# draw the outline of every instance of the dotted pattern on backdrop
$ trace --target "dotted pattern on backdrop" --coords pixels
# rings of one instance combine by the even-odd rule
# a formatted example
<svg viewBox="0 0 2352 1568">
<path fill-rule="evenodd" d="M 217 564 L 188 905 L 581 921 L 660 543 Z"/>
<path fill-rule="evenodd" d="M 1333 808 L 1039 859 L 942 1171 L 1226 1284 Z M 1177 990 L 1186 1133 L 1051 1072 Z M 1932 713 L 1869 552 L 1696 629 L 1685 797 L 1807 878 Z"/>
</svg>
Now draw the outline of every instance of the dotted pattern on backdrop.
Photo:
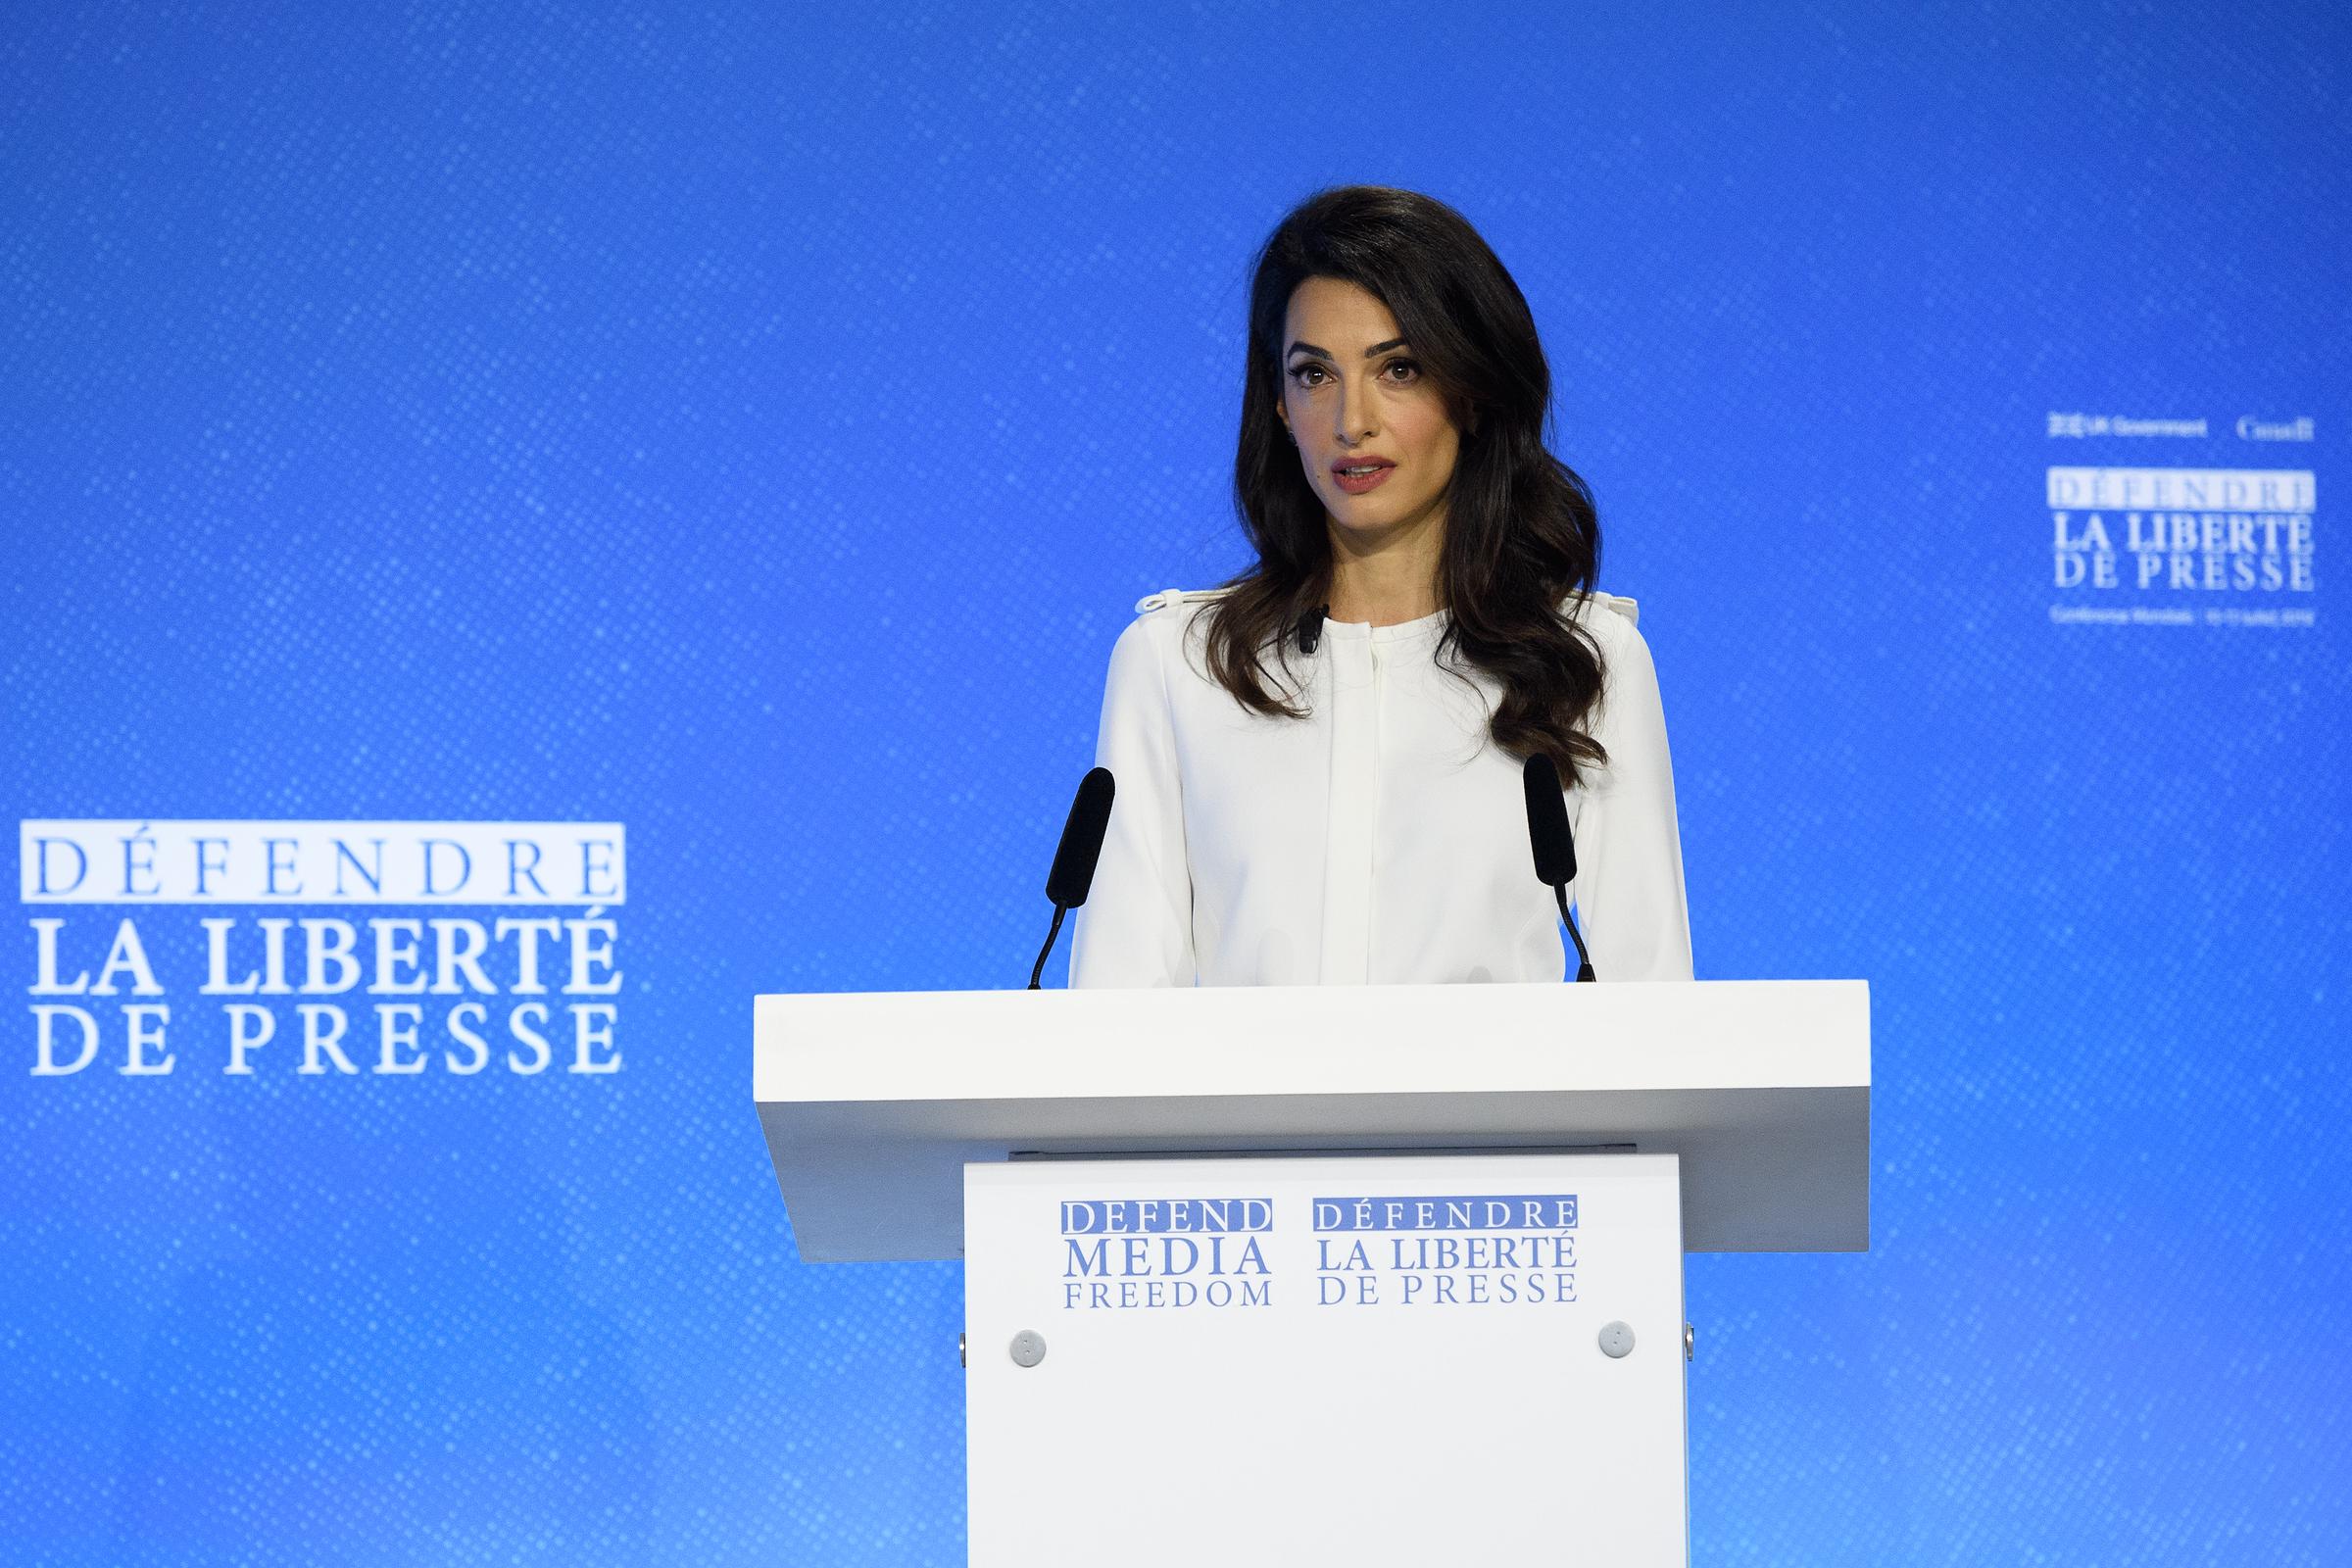
<svg viewBox="0 0 2352 1568">
<path fill-rule="evenodd" d="M 20 1011 L 0 1062 L 0 1523 L 11 1560 L 39 1563 L 959 1562 L 963 1546 L 957 1271 L 800 1265 L 743 1090 L 752 993 L 1018 984 L 1068 788 L 1089 760 L 1103 659 L 1135 597 L 1240 565 L 1226 496 L 1249 253 L 1287 205 L 1320 184 L 1364 178 L 1432 190 L 1480 223 L 1535 304 L 1558 382 L 1558 445 L 1603 501 L 1607 587 L 1641 597 L 1671 717 L 1701 974 L 1870 977 L 1879 1072 L 1871 1255 L 1693 1258 L 1692 1524 L 1700 1562 L 2338 1562 L 2349 1552 L 2346 1218 L 2346 652 L 2323 483 L 2315 628 L 2054 626 L 2042 468 L 2061 462 L 2331 468 L 2352 375 L 2339 112 L 2352 39 L 2339 7 L 2283 5 L 2222 26 L 2187 5 L 1649 10 L 1616 19 L 1359 7 L 1346 29 L 1409 72 L 1341 70 L 1328 16 L 1239 4 L 1133 16 L 1092 8 L 483 7 L 425 2 L 391 11 L 44 7 L 4 37 L 0 316 L 2 799 L 13 816 L 605 819 L 629 827 L 621 1073 L 610 1079 L 222 1077 L 198 1045 L 172 1078 L 34 1080 Z M 2205 441 L 2052 440 L 2059 410 L 2213 419 Z M 2234 417 L 2314 416 L 2319 441 L 2280 454 L 2234 438 Z M 34 945 L 22 919 L 0 950 L 28 985 Z M 195 940 L 157 944 L 158 966 L 201 972 Z"/>
</svg>

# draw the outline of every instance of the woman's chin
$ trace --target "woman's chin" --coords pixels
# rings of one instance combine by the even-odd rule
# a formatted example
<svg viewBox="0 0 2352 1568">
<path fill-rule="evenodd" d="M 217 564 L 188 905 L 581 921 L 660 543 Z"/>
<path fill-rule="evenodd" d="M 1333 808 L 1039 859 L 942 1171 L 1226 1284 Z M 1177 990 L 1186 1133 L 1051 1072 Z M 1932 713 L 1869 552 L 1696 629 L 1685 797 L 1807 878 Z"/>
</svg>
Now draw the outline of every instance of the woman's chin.
<svg viewBox="0 0 2352 1568">
<path fill-rule="evenodd" d="M 1330 524 L 1340 535 L 1357 543 L 1369 545 L 1397 533 L 1408 518 L 1405 510 L 1384 500 L 1375 505 L 1371 497 L 1359 498 L 1341 496 L 1336 505 L 1327 499 L 1326 512 Z"/>
</svg>

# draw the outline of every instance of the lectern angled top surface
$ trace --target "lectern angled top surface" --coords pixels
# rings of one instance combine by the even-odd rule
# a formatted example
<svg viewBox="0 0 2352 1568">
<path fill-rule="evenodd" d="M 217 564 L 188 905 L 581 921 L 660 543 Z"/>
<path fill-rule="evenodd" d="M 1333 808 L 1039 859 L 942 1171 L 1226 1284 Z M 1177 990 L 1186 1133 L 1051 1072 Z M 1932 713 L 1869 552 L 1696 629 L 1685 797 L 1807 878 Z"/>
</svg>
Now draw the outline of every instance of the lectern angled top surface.
<svg viewBox="0 0 2352 1568">
<path fill-rule="evenodd" d="M 960 1174 L 965 1161 L 1026 1156 L 1624 1147 L 1683 1156 L 1686 1245 L 1692 1250 L 1865 1250 L 1868 1241 L 1868 988 L 1860 981 L 1812 981 L 772 995 L 756 999 L 755 1098 L 804 1259 L 953 1257 L 960 1251 Z"/>
</svg>

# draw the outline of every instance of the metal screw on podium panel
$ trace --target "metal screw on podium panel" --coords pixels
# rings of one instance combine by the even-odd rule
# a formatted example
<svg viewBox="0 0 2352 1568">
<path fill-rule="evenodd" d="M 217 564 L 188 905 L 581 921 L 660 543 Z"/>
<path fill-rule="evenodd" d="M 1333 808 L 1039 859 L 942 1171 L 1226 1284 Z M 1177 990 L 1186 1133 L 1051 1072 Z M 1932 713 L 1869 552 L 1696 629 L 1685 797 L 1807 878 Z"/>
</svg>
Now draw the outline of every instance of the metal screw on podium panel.
<svg viewBox="0 0 2352 1568">
<path fill-rule="evenodd" d="M 1622 1321 L 1611 1321 L 1599 1330 L 1598 1343 L 1603 1353 L 1612 1358 L 1622 1358 L 1631 1352 L 1635 1345 L 1635 1337 L 1631 1327 Z"/>
<path fill-rule="evenodd" d="M 957 1341 L 959 1365 L 968 1367 L 967 1350 L 967 1335 L 959 1332 Z"/>
<path fill-rule="evenodd" d="M 1694 1360 L 1695 1330 L 1693 1326 L 1688 1323 L 1685 1326 L 1684 1343 L 1687 1363 Z"/>
<path fill-rule="evenodd" d="M 1034 1368 L 1044 1359 L 1047 1347 L 1043 1336 L 1032 1330 L 1022 1330 L 1012 1337 L 1009 1348 L 1010 1355 L 1015 1364 L 1024 1368 Z"/>
</svg>

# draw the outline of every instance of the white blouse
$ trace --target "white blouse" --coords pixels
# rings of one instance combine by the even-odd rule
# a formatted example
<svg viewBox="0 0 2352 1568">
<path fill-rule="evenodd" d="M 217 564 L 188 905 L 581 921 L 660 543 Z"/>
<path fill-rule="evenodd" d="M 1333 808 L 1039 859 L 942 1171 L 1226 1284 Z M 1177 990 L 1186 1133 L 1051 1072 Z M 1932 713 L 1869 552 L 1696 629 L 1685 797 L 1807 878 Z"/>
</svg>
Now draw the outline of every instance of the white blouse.
<svg viewBox="0 0 2352 1568">
<path fill-rule="evenodd" d="M 1207 676 L 1197 617 L 1215 590 L 1148 597 L 1111 653 L 1096 759 L 1115 776 L 1114 809 L 1088 901 L 1077 912 L 1070 979 L 1072 987 L 1556 981 L 1565 973 L 1565 942 L 1550 890 L 1535 878 L 1519 760 L 1496 749 L 1486 728 L 1496 686 L 1458 662 L 1469 683 L 1435 662 L 1445 612 L 1394 626 L 1326 622 L 1315 655 L 1293 655 L 1310 715 L 1298 719 L 1251 714 Z M 1603 697 L 1589 725 L 1610 760 L 1566 792 L 1580 874 L 1570 888 L 1597 980 L 1690 979 L 1692 964 L 1668 747 L 1654 667 L 1629 600 L 1595 593 L 1573 610 L 1603 655 Z"/>
</svg>

